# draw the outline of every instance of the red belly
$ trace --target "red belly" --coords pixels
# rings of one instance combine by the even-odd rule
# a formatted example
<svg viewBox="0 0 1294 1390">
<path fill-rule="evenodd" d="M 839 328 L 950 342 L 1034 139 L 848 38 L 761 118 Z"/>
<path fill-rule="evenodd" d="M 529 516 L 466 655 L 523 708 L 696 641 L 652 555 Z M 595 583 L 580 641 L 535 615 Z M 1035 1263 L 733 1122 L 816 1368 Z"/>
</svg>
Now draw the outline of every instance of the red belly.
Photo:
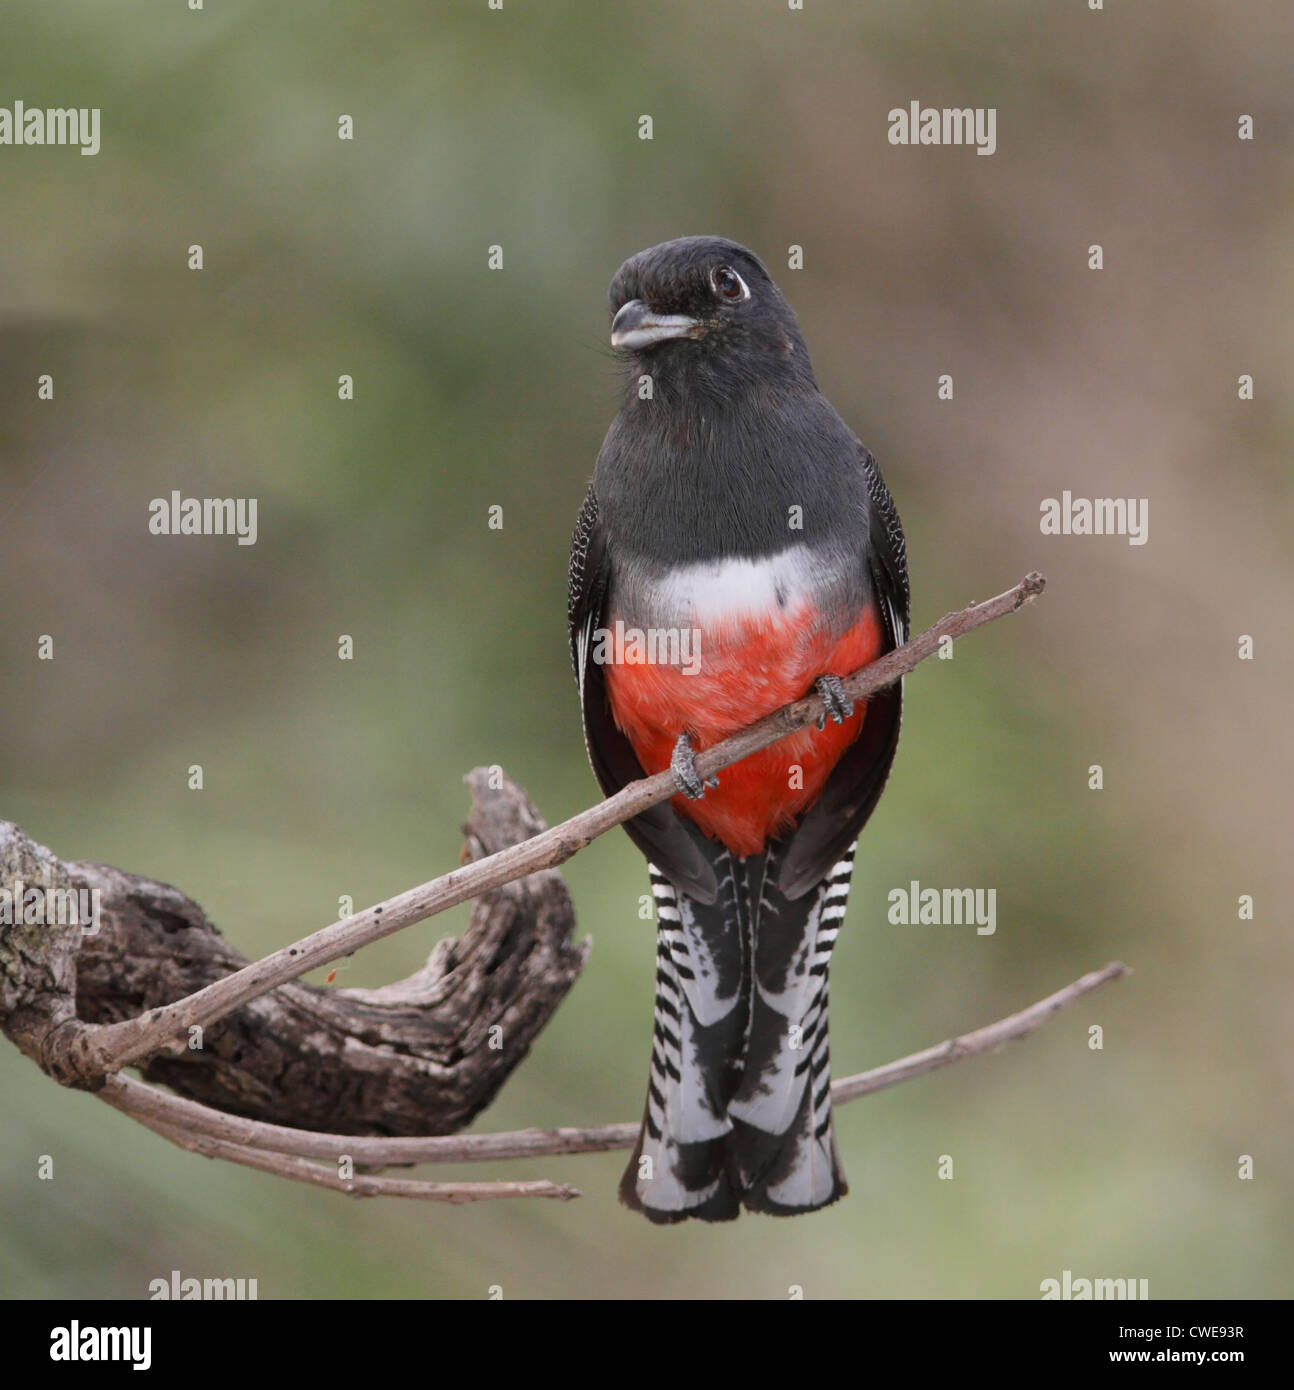
<svg viewBox="0 0 1294 1390">
<path fill-rule="evenodd" d="M 791 701 L 805 696 L 821 674 L 846 675 L 880 656 L 884 640 L 875 610 L 869 610 L 841 637 L 824 630 L 820 616 L 806 607 L 795 614 L 739 621 L 701 635 L 700 669 L 692 676 L 676 666 L 626 660 L 605 667 L 611 709 L 648 775 L 667 769 L 679 734 L 686 731 L 700 752 Z M 768 839 L 783 833 L 815 801 L 835 764 L 860 731 L 866 708 L 861 705 L 841 726 L 829 721 L 822 732 L 810 727 L 721 771 L 718 786 L 696 802 L 680 795 L 672 799 L 673 808 L 740 857 L 760 852 Z"/>
</svg>

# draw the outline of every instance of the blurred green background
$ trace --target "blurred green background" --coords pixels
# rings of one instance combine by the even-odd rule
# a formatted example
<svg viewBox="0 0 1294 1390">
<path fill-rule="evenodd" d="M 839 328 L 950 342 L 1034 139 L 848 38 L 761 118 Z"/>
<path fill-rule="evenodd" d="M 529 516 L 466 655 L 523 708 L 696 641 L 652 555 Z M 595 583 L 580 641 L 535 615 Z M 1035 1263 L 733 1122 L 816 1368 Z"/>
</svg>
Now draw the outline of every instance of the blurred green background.
<svg viewBox="0 0 1294 1390">
<path fill-rule="evenodd" d="M 848 1105 L 836 1120 L 852 1195 L 811 1218 L 656 1230 L 615 1203 L 622 1154 L 472 1168 L 472 1176 L 545 1176 L 577 1182 L 583 1201 L 454 1207 L 351 1201 L 181 1153 L 87 1096 L 58 1089 L 9 1047 L 0 1052 L 0 1293 L 140 1298 L 161 1274 L 256 1277 L 264 1297 L 585 1297 L 933 1297 L 1034 1297 L 1053 1275 L 1148 1278 L 1151 1297 L 1292 1294 L 1289 796 L 1292 590 L 1290 461 L 1292 12 L 1260 3 L 832 3 L 487 3 L 146 3 L 108 8 L 54 0 L 5 10 L 0 104 L 102 107 L 102 152 L 0 147 L 0 812 L 65 857 L 97 859 L 179 884 L 251 956 L 330 921 L 342 893 L 365 905 L 456 863 L 469 767 L 500 762 L 554 822 L 593 801 L 563 629 L 567 538 L 618 389 L 606 343 L 605 287 L 622 258 L 676 234 L 721 232 L 761 253 L 798 311 L 824 390 L 880 460 L 907 525 L 917 627 L 1042 568 L 1047 597 L 909 678 L 906 733 L 889 790 L 865 836 L 832 981 L 835 1073 L 871 1066 L 1007 1014 L 1117 955 L 1137 971 L 1010 1050 Z M 582 852 L 565 871 L 594 954 L 576 989 L 478 1129 L 638 1117 L 649 1051 L 654 940 L 635 912 L 646 872 L 619 832 Z M 997 108 L 998 153 L 889 145 L 887 111 L 910 103 Z M 998 932 L 888 924 L 887 892 L 910 881 L 998 889 Z M 259 498 L 258 543 L 149 535 L 148 500 L 170 494 Z M 1060 493 L 1149 498 L 1149 542 L 1039 535 L 1039 502 Z M 337 988 L 400 979 L 467 918 L 463 908 L 369 949 L 342 968 Z"/>
</svg>

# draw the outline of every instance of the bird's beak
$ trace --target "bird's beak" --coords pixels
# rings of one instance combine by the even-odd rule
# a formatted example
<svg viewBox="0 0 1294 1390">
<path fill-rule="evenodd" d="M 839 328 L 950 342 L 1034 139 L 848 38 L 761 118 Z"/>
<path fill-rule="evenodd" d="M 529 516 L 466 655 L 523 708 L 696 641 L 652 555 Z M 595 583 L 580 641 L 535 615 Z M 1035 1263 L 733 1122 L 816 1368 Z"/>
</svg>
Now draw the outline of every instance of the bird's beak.
<svg viewBox="0 0 1294 1390">
<path fill-rule="evenodd" d="M 627 302 L 618 310 L 612 323 L 610 341 L 614 348 L 639 349 L 662 341 L 696 336 L 700 326 L 698 321 L 685 315 L 654 314 L 642 300 L 635 299 Z"/>
</svg>

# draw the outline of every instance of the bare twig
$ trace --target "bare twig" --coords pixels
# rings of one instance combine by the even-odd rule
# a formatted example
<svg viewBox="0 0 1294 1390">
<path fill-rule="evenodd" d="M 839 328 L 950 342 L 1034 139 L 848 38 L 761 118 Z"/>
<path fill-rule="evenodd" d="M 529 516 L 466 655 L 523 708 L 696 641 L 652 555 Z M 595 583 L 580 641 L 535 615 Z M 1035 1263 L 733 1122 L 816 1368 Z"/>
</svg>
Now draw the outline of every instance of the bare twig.
<svg viewBox="0 0 1294 1390">
<path fill-rule="evenodd" d="M 186 1099 L 167 1094 L 127 1077 L 114 1075 L 99 1094 L 103 1100 L 160 1132 L 179 1132 L 237 1149 L 336 1161 L 344 1153 L 366 1167 L 442 1162 L 518 1159 L 632 1148 L 638 1134 L 639 1123 L 620 1123 L 588 1128 L 538 1128 L 504 1133 L 406 1138 L 359 1137 L 303 1131 L 226 1114 Z M 1084 976 L 1020 1012 L 982 1028 L 866 1072 L 834 1082 L 832 1100 L 840 1105 L 1025 1037 L 1084 996 L 1129 973 L 1128 966 L 1116 961 Z"/>
<path fill-rule="evenodd" d="M 663 772 L 630 784 L 612 797 L 529 840 L 465 866 L 330 925 L 175 1002 L 135 1019 L 79 1031 L 72 1069 L 88 1084 L 177 1042 L 192 1027 L 209 1025 L 238 1007 L 310 971 L 493 888 L 562 863 L 602 833 L 676 794 L 671 773 Z M 983 603 L 950 614 L 916 638 L 849 676 L 842 684 L 851 699 L 866 699 L 896 682 L 937 650 L 942 639 L 957 637 L 1020 608 L 1043 591 L 1045 580 L 1034 572 L 1012 588 Z M 821 699 L 815 695 L 788 705 L 696 757 L 697 771 L 704 778 L 816 721 L 825 712 Z"/>
<path fill-rule="evenodd" d="M 1117 961 L 1090 973 L 1022 1011 L 972 1032 L 868 1072 L 840 1080 L 832 1086 L 832 1099 L 841 1104 L 946 1066 L 963 1058 L 996 1050 L 1005 1044 L 1028 1036 L 1061 1010 L 1100 987 L 1130 973 L 1128 965 Z"/>
<path fill-rule="evenodd" d="M 194 1134 L 136 1113 L 132 1117 L 181 1149 L 357 1197 L 392 1196 L 457 1204 L 489 1200 L 528 1197 L 569 1200 L 582 1195 L 575 1187 L 541 1180 L 496 1182 L 433 1182 L 358 1174 L 344 1179 L 338 1172 L 298 1157 L 248 1147 L 199 1133 Z M 350 1152 L 345 1147 L 335 1159 Z"/>
</svg>

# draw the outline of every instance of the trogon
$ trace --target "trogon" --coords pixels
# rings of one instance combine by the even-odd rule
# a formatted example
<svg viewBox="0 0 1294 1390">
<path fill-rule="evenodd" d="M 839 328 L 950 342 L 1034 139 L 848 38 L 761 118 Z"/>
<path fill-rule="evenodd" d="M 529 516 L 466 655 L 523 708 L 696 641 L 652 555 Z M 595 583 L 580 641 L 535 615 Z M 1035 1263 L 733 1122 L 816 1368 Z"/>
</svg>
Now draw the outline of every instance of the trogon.
<svg viewBox="0 0 1294 1390">
<path fill-rule="evenodd" d="M 794 313 L 754 253 L 718 237 L 685 237 L 643 251 L 624 262 L 610 285 L 611 343 L 627 369 L 621 406 L 606 435 L 574 533 L 569 574 L 569 631 L 590 761 L 605 793 L 669 767 L 679 792 L 625 826 L 647 859 L 658 925 L 655 1017 L 648 1094 L 640 1138 L 620 1188 L 622 1202 L 657 1222 L 731 1219 L 742 1209 L 790 1215 L 824 1207 L 848 1190 L 832 1130 L 827 1022 L 828 962 L 846 907 L 855 842 L 883 792 L 899 738 L 902 691 L 895 685 L 855 709 L 839 679 L 906 640 L 910 602 L 904 537 L 896 508 L 872 457 L 821 393 Z M 702 786 L 694 755 L 816 688 L 831 717 L 735 764 Z"/>
</svg>

